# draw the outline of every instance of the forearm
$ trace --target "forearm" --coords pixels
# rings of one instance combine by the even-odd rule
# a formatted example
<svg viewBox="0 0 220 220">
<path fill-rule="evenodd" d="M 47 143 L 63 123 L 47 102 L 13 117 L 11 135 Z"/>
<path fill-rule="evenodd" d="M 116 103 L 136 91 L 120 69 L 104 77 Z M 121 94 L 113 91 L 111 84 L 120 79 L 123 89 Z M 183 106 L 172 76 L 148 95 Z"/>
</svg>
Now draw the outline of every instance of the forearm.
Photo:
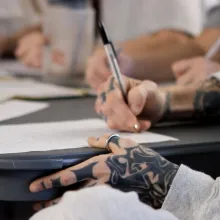
<svg viewBox="0 0 220 220">
<path fill-rule="evenodd" d="M 220 108 L 220 81 L 216 78 L 211 78 L 206 81 L 201 87 L 197 88 L 193 87 L 175 86 L 169 89 L 164 89 L 163 92 L 166 93 L 166 100 L 164 106 L 164 110 L 163 121 L 177 120 L 181 120 L 181 119 L 185 120 L 187 119 L 191 120 L 212 119 L 216 119 L 220 118 L 219 112 Z"/>
<path fill-rule="evenodd" d="M 204 55 L 204 51 L 199 47 L 191 41 L 190 41 L 186 43 L 181 43 L 175 42 L 162 46 L 159 48 L 152 50 L 148 50 L 148 51 L 143 57 L 139 58 L 136 59 L 135 64 L 135 69 L 134 73 L 135 78 L 142 79 L 148 79 L 157 82 L 164 82 L 174 80 L 173 72 L 172 71 L 171 67 L 174 62 L 182 59 L 189 58 L 196 56 L 202 56 Z"/>
<path fill-rule="evenodd" d="M 28 27 L 27 27 L 15 33 L 11 36 L 8 37 L 5 41 L 5 42 L 3 50 L 3 54 L 13 54 L 13 53 L 16 48 L 18 42 L 21 38 L 27 34 L 28 34 L 34 31 L 41 31 L 41 25 L 39 24 L 34 26 Z"/>
<path fill-rule="evenodd" d="M 171 68 L 172 63 L 178 60 L 195 56 L 200 55 L 204 55 L 204 51 L 199 45 L 195 43 L 194 39 L 185 34 L 181 32 L 175 31 L 169 30 L 171 31 L 162 31 L 158 33 L 148 36 L 144 36 L 132 41 L 124 42 L 121 46 L 124 52 L 133 58 L 134 64 L 133 76 L 138 79 L 148 79 L 159 82 L 160 81 L 165 81 L 172 80 L 173 76 Z"/>
</svg>

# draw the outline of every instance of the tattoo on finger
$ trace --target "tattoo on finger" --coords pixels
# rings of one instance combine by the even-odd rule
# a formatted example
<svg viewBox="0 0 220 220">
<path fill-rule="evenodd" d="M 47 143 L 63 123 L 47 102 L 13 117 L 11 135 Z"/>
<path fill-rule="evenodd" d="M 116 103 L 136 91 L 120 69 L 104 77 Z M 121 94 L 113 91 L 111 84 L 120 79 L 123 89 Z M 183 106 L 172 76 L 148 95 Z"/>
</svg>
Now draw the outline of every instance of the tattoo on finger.
<svg viewBox="0 0 220 220">
<path fill-rule="evenodd" d="M 110 92 L 114 90 L 115 89 L 115 85 L 114 84 L 115 80 L 113 76 L 110 81 L 109 88 L 108 87 L 108 92 Z"/>
<path fill-rule="evenodd" d="M 62 187 L 63 186 L 61 182 L 61 177 L 57 177 L 59 178 L 53 179 L 51 180 L 52 186 L 53 188 L 58 187 Z"/>
<path fill-rule="evenodd" d="M 43 190 L 46 190 L 47 188 L 43 180 L 41 183 L 41 185 Z"/>
<path fill-rule="evenodd" d="M 106 93 L 104 92 L 103 91 L 100 95 L 101 100 L 102 104 L 106 103 Z"/>
<path fill-rule="evenodd" d="M 76 170 L 72 170 L 73 173 L 75 174 L 77 182 L 81 182 L 89 179 L 95 179 L 95 180 L 98 178 L 94 177 L 93 173 L 93 169 L 95 165 L 97 165 L 98 162 L 93 162 L 95 163 L 92 163 L 80 169 Z"/>
</svg>

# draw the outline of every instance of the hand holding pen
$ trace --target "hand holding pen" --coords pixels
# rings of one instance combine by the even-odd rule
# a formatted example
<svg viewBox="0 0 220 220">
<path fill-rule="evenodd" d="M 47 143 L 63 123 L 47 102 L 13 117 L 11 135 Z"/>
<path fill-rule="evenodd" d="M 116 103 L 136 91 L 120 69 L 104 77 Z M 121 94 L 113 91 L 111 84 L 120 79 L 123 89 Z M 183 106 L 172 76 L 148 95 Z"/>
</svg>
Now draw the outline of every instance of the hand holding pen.
<svg viewBox="0 0 220 220">
<path fill-rule="evenodd" d="M 112 76 L 110 76 L 108 81 L 103 84 L 99 90 L 98 98 L 97 99 L 95 108 L 98 114 L 102 116 L 106 121 L 109 128 L 117 130 L 133 132 L 138 132 L 146 130 L 150 128 L 152 124 L 157 121 L 162 117 L 165 101 L 165 97 L 159 90 L 157 86 L 154 82 L 146 81 L 141 81 L 132 79 L 122 75 L 118 64 L 117 55 L 113 43 L 109 39 L 103 25 L 100 21 L 99 26 L 100 32 L 111 69 L 112 73 Z"/>
</svg>

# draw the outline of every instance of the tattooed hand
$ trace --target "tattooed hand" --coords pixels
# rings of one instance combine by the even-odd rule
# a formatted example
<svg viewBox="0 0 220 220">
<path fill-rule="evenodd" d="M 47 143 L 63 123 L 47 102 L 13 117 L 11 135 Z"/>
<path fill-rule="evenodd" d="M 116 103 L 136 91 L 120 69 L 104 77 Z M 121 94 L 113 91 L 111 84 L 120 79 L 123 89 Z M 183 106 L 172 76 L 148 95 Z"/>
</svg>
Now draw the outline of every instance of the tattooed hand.
<svg viewBox="0 0 220 220">
<path fill-rule="evenodd" d="M 173 180 L 178 170 L 178 166 L 168 161 L 152 150 L 146 147 L 139 145 L 130 139 L 118 138 L 112 138 L 108 146 L 111 151 L 109 154 L 97 156 L 77 165 L 47 177 L 37 180 L 31 184 L 30 189 L 33 192 L 37 192 L 55 187 L 63 187 L 82 182 L 84 187 L 88 187 L 101 184 L 106 184 L 126 192 L 134 191 L 138 193 L 140 200 L 147 204 L 148 204 L 155 208 L 160 208 L 169 190 Z M 105 135 L 98 139 L 93 137 L 89 138 L 88 142 L 90 146 L 100 148 L 105 148 L 106 141 L 110 135 Z M 43 207 L 53 205 L 54 201 L 45 203 Z M 37 208 L 39 209 L 41 204 L 37 204 Z"/>
<path fill-rule="evenodd" d="M 95 106 L 96 111 L 100 116 L 106 120 L 108 127 L 112 129 L 133 132 L 142 131 L 146 130 L 150 128 L 152 123 L 157 121 L 162 117 L 165 103 L 165 95 L 160 91 L 155 83 L 150 81 L 143 81 L 143 82 L 129 78 L 124 76 L 123 79 L 124 79 L 127 95 L 128 103 L 125 102 L 118 86 L 116 82 L 112 76 L 107 82 L 100 86 L 98 93 L 98 97 Z"/>
</svg>

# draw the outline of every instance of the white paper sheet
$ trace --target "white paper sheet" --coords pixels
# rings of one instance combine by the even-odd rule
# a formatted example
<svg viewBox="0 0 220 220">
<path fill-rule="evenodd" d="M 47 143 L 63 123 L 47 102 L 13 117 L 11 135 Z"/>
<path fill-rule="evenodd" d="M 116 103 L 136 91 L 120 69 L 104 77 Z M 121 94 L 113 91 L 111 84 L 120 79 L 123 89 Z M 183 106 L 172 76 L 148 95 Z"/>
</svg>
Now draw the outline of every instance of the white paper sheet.
<svg viewBox="0 0 220 220">
<path fill-rule="evenodd" d="M 11 100 L 0 104 L 0 121 L 8 120 L 9 119 L 22 116 L 28 114 L 44 109 L 48 107 L 49 107 L 49 105 L 48 103 L 38 102 L 32 102 L 16 100 Z"/>
<path fill-rule="evenodd" d="M 13 79 L 15 80 L 0 80 L 0 98 L 2 93 L 4 95 L 2 96 L 7 96 L 12 98 L 15 97 L 33 99 L 58 98 L 67 97 L 82 96 L 84 95 L 84 91 L 79 89 L 69 88 L 64 87 L 50 84 L 42 83 L 32 80 L 17 80 Z"/>
<path fill-rule="evenodd" d="M 0 61 L 0 71 L 8 75 L 12 75 L 16 76 L 16 75 L 33 76 L 42 76 L 43 74 L 41 70 L 37 68 L 30 68 L 25 66 L 21 63 L 17 61 L 13 61 L 7 60 L 5 61 Z"/>
<path fill-rule="evenodd" d="M 68 121 L 64 122 L 48 123 L 31 124 L 21 125 L 12 125 L 4 126 L 0 127 L 0 154 L 7 153 L 29 152 L 32 151 L 46 151 L 62 149 L 66 149 L 79 148 L 87 146 L 87 141 L 88 137 L 92 136 L 97 137 L 107 133 L 111 134 L 116 132 L 107 129 L 106 124 L 102 120 L 96 119 L 87 119 L 89 120 Z M 148 143 L 170 141 L 177 141 L 177 139 L 170 137 L 148 132 L 145 132 L 141 134 L 119 133 L 123 137 L 128 137 L 134 140 L 139 143 Z"/>
</svg>

